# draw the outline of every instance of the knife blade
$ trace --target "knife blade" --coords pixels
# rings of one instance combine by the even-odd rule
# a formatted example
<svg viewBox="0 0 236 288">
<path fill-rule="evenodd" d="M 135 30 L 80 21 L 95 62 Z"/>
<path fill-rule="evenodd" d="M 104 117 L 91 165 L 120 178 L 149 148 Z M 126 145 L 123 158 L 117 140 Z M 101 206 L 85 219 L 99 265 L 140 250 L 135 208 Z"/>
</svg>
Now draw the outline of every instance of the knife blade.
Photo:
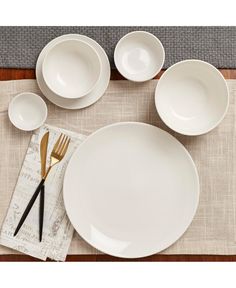
<svg viewBox="0 0 236 288">
<path fill-rule="evenodd" d="M 43 178 L 45 176 L 46 172 L 47 152 L 48 142 L 49 135 L 49 132 L 48 132 L 46 133 L 45 133 L 41 140 L 40 147 L 41 168 L 41 177 Z M 44 213 L 45 189 L 43 184 L 42 186 L 40 195 L 40 199 L 39 218 L 39 240 L 40 242 L 42 241 L 43 227 Z"/>
<path fill-rule="evenodd" d="M 45 176 L 46 170 L 47 150 L 48 144 L 49 132 L 48 132 L 46 133 L 45 133 L 41 140 L 40 146 L 40 150 L 41 166 L 41 175 L 43 179 L 44 174 Z"/>
</svg>

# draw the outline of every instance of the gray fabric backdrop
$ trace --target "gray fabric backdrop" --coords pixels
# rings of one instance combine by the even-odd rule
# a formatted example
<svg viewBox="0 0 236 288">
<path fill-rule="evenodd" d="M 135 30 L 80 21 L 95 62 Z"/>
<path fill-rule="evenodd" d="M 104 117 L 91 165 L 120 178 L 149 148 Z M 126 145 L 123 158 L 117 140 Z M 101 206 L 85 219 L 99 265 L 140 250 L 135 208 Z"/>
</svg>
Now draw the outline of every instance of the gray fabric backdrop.
<svg viewBox="0 0 236 288">
<path fill-rule="evenodd" d="M 165 48 L 166 54 L 165 68 L 180 60 L 194 58 L 207 61 L 219 68 L 236 68 L 236 27 L 218 27 L 214 26 L 208 27 L 147 27 L 117 27 L 109 26 L 105 27 L 79 26 L 75 27 L 45 26 L 42 27 L 30 26 L 25 27 L 17 26 L 6 27 L 0 26 L 0 67 L 21 68 L 34 68 L 38 55 L 43 47 L 52 39 L 63 34 L 74 33 L 78 33 L 86 35 L 96 40 L 106 51 L 111 62 L 112 67 L 114 67 L 113 56 L 114 47 L 119 39 L 129 31 L 138 30 L 143 30 L 148 31 L 156 35 L 162 42 Z"/>
</svg>

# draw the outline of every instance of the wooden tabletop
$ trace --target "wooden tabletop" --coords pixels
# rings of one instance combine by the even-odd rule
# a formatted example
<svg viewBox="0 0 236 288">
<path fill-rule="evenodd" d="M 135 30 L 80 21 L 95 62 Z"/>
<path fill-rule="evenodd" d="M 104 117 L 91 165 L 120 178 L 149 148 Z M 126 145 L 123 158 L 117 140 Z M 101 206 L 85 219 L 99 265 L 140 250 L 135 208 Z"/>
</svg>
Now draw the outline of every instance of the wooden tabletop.
<svg viewBox="0 0 236 288">
<path fill-rule="evenodd" d="M 10 80 L 29 79 L 35 79 L 35 70 L 33 69 L 10 69 L 0 68 L 0 81 L 6 80 Z M 236 69 L 220 69 L 220 71 L 226 79 L 236 79 Z M 112 70 L 111 76 L 111 80 L 123 80 L 124 78 L 119 74 L 117 70 Z M 165 71 L 162 71 L 154 78 L 159 79 L 162 74 Z"/>
<path fill-rule="evenodd" d="M 154 262 L 165 261 L 211 261 L 236 261 L 236 255 L 232 256 L 220 255 L 163 255 L 157 254 L 152 256 L 136 259 L 130 259 L 130 260 L 114 257 L 107 255 L 68 255 L 66 261 L 150 261 Z M 29 79 L 35 79 L 35 70 L 31 69 L 10 69 L 0 68 L 0 81 L 6 80 Z M 30 256 L 24 255 L 0 255 L 0 262 L 3 261 L 39 261 L 39 260 Z M 236 79 L 236 69 L 220 69 L 220 71 L 226 79 Z M 111 80 L 120 80 L 125 79 L 114 69 L 111 74 Z M 159 79 L 163 71 L 154 78 Z"/>
</svg>

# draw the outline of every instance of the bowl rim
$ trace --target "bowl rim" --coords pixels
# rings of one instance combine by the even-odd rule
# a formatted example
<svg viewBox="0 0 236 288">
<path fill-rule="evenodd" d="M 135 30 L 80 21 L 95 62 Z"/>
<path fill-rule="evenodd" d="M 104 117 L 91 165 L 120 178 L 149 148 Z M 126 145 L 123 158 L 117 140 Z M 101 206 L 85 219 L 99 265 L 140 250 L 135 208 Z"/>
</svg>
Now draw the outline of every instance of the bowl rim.
<svg viewBox="0 0 236 288">
<path fill-rule="evenodd" d="M 157 37 L 153 34 L 149 32 L 141 30 L 136 30 L 138 31 L 132 31 L 126 34 L 120 38 L 115 47 L 114 52 L 114 59 L 115 65 L 120 74 L 127 79 L 133 82 L 145 82 L 152 79 L 160 72 L 163 67 L 165 60 L 165 50 L 163 45 L 159 38 Z M 121 70 L 117 60 L 118 58 L 118 50 L 122 44 L 123 41 L 127 38 L 131 36 L 133 34 L 142 34 L 146 35 L 151 38 L 155 40 L 156 44 L 160 46 L 161 47 L 162 55 L 162 59 L 161 64 L 159 69 L 155 69 L 157 70 L 155 72 L 151 74 L 152 76 L 147 77 L 140 80 L 135 79 L 126 75 L 122 69 Z"/>
<path fill-rule="evenodd" d="M 45 122 L 47 118 L 48 114 L 48 109 L 46 103 L 42 98 L 42 97 L 35 93 L 31 92 L 22 92 L 13 97 L 8 106 L 8 116 L 10 120 L 11 123 L 18 129 L 25 131 L 32 131 L 37 129 L 42 126 Z M 17 125 L 17 124 L 13 119 L 12 114 L 13 116 L 12 110 L 16 100 L 26 95 L 30 95 L 34 97 L 39 99 L 42 105 L 43 109 L 44 116 L 42 121 L 36 125 L 31 127 L 32 128 L 24 128 L 21 126 Z"/>
<path fill-rule="evenodd" d="M 161 76 L 156 86 L 155 91 L 155 103 L 156 109 L 161 119 L 169 128 L 178 133 L 183 135 L 190 136 L 198 136 L 206 134 L 215 128 L 221 123 L 225 116 L 228 110 L 229 104 L 229 88 L 227 84 L 226 80 L 219 70 L 213 65 L 203 60 L 195 59 L 187 59 L 175 63 L 168 68 Z M 226 99 L 226 104 L 224 108 L 224 111 L 219 119 L 212 125 L 207 129 L 203 130 L 203 129 L 198 132 L 188 132 L 183 129 L 178 129 L 174 128 L 171 124 L 166 122 L 167 121 L 163 119 L 163 114 L 159 108 L 157 101 L 158 96 L 158 91 L 160 84 L 166 76 L 168 72 L 176 67 L 176 66 L 184 64 L 185 63 L 199 63 L 205 65 L 209 67 L 216 73 L 217 73 L 220 78 L 226 89 L 224 96 Z"/>
<path fill-rule="evenodd" d="M 56 95 L 65 99 L 78 99 L 84 97 L 93 91 L 94 87 L 95 88 L 101 77 L 101 70 L 102 65 L 101 60 L 95 48 L 84 40 L 76 39 L 63 39 L 58 42 L 52 45 L 45 55 L 42 64 L 42 76 L 48 88 Z M 60 45 L 61 44 L 66 42 L 74 42 L 81 43 L 81 42 L 87 46 L 93 51 L 96 56 L 98 60 L 99 66 L 99 71 L 98 76 L 96 80 L 93 84 L 89 89 L 79 96 L 75 97 L 68 97 L 64 95 L 66 94 L 60 93 L 59 93 L 52 88 L 50 83 L 48 81 L 46 76 L 45 78 L 45 68 L 46 70 L 45 64 L 48 57 L 48 56 L 55 47 Z"/>
</svg>

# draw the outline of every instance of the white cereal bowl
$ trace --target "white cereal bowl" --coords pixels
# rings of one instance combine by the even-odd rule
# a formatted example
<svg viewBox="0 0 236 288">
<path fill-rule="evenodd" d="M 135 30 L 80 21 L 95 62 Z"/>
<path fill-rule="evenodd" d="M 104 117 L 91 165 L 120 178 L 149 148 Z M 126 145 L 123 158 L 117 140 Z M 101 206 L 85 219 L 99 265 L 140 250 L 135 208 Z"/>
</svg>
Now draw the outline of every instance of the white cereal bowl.
<svg viewBox="0 0 236 288">
<path fill-rule="evenodd" d="M 95 87 L 99 79 L 101 72 L 101 61 L 95 49 L 84 41 L 73 39 L 69 40 L 64 40 L 54 45 L 49 51 L 45 57 L 42 66 L 42 71 L 43 77 L 49 89 L 59 96 L 70 99 L 75 99 L 80 98 L 90 93 Z"/>
<path fill-rule="evenodd" d="M 223 119 L 227 111 L 229 103 L 229 96 L 227 84 L 221 73 L 213 66 L 206 62 L 198 60 L 185 60 L 175 64 L 165 71 L 158 82 L 155 93 L 155 100 L 156 108 L 161 118 L 168 127 L 179 133 L 186 135 L 199 135 L 207 133 L 218 125 Z"/>
<path fill-rule="evenodd" d="M 9 105 L 8 110 L 9 119 L 16 128 L 26 131 L 31 131 L 36 129 L 40 127 L 45 121 L 47 117 L 47 108 L 46 104 L 41 97 L 36 94 L 27 92 L 16 95 L 12 100 Z"/>
<path fill-rule="evenodd" d="M 114 58 L 115 64 L 118 70 L 123 76 L 129 80 L 137 82 L 143 82 L 151 79 L 158 74 L 163 66 L 165 58 L 165 52 L 162 44 L 160 40 L 152 34 L 144 31 L 135 31 L 127 34 L 119 40 L 116 46 L 114 53 Z"/>
</svg>

